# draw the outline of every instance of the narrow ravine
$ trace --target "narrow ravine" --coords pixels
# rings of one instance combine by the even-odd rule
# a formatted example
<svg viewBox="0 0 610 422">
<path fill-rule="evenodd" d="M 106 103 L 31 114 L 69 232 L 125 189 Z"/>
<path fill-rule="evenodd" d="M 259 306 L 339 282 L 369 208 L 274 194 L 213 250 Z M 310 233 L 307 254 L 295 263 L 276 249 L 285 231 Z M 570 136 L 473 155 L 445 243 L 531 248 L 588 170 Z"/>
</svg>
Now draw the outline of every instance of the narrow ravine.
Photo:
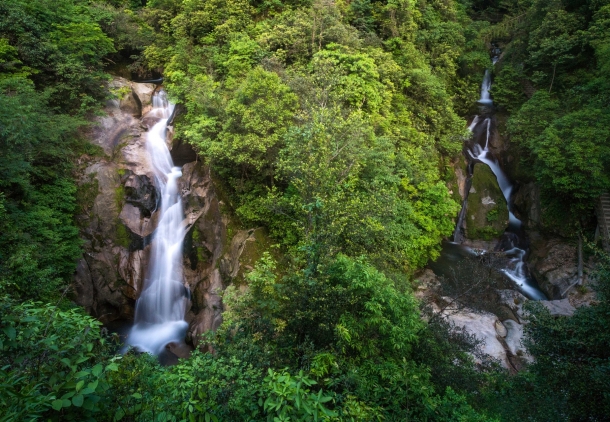
<svg viewBox="0 0 610 422">
<path fill-rule="evenodd" d="M 184 215 L 182 203 L 178 187 L 178 180 L 182 174 L 180 168 L 174 166 L 166 141 L 167 122 L 171 115 L 174 107 L 167 99 L 166 93 L 161 89 L 153 95 L 153 108 L 145 118 L 159 119 L 146 135 L 146 146 L 155 176 L 155 181 L 160 199 L 158 204 L 159 222 L 153 236 L 149 266 L 142 291 L 136 303 L 134 324 L 127 338 L 127 344 L 139 350 L 157 355 L 161 353 L 166 345 L 171 342 L 180 342 L 184 339 L 188 324 L 184 319 L 188 292 L 183 283 L 182 254 L 184 231 L 183 219 Z"/>
<path fill-rule="evenodd" d="M 527 253 L 527 244 L 521 221 L 515 216 L 513 202 L 514 185 L 504 172 L 497 159 L 490 150 L 490 144 L 492 133 L 491 126 L 494 113 L 493 101 L 490 94 L 492 82 L 491 72 L 486 70 L 481 87 L 481 96 L 478 102 L 480 110 L 480 114 L 474 117 L 468 128 L 472 136 L 472 141 L 466 151 L 467 159 L 469 163 L 469 181 L 472 176 L 474 165 L 478 163 L 482 163 L 488 166 L 496 177 L 500 189 L 506 201 L 509 218 L 508 226 L 495 249 L 496 252 L 504 252 L 506 257 L 505 264 L 498 270 L 511 280 L 517 289 L 530 299 L 539 300 L 545 300 L 546 296 L 538 287 L 536 282 L 529 273 L 525 260 Z M 465 257 L 476 255 L 475 251 L 461 244 L 463 240 L 461 229 L 468 202 L 469 182 L 465 188 L 466 195 L 458 219 L 452 242 L 444 246 L 441 257 L 437 263 L 436 267 L 452 265 Z M 494 65 L 498 60 L 500 51 L 494 47 L 492 61 Z M 476 253 L 485 253 L 485 251 L 480 251 Z"/>
</svg>

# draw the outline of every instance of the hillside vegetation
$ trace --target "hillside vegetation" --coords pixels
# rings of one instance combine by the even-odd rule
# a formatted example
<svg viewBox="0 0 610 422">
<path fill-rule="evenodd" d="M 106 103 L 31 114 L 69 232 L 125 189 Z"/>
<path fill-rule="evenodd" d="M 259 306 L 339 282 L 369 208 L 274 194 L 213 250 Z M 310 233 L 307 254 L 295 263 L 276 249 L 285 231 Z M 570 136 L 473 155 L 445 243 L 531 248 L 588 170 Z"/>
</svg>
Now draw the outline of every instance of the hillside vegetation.
<svg viewBox="0 0 610 422">
<path fill-rule="evenodd" d="M 598 273 L 600 301 L 569 319 L 553 319 L 544 308 L 533 306 L 527 334 L 535 363 L 512 377 L 482 355 L 476 340 L 438 319 L 426 320 L 413 293 L 412 275 L 439 255 L 442 239 L 451 235 L 459 207 L 447 187 L 467 133 L 465 120 L 478 97 L 482 74 L 490 67 L 489 42 L 504 43 L 504 56 L 495 69 L 494 99 L 510 116 L 505 130 L 532 170 L 527 176 L 541 185 L 551 222 L 567 218 L 586 226 L 594 199 L 609 186 L 608 113 L 610 42 L 610 6 L 604 1 L 577 1 L 337 0 L 3 0 L 0 11 L 0 421 L 59 420 L 138 421 L 421 421 L 604 420 L 609 411 L 608 270 Z M 223 299 L 227 309 L 221 329 L 205 336 L 212 354 L 199 351 L 172 367 L 161 367 L 152 357 L 131 352 L 117 357 L 117 346 L 99 323 L 70 302 L 70 281 L 81 250 L 75 218 L 83 195 L 74 182 L 78 156 L 101 154 L 83 138 L 86 128 L 112 94 L 105 89 L 111 71 L 126 71 L 141 79 L 163 76 L 165 89 L 182 111 L 175 122 L 176 136 L 188 142 L 212 171 L 227 198 L 227 211 L 246 227 L 265 227 L 274 245 L 246 276 L 247 290 L 230 285 Z"/>
</svg>

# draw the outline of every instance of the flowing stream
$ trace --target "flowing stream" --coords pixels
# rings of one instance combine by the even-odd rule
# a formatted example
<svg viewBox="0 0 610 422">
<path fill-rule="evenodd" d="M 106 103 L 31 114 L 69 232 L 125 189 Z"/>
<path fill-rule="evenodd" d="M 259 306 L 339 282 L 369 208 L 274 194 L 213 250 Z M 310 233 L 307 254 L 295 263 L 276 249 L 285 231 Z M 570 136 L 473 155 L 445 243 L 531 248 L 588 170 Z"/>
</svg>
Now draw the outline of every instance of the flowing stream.
<svg viewBox="0 0 610 422">
<path fill-rule="evenodd" d="M 469 172 L 473 173 L 474 163 L 483 163 L 488 166 L 495 175 L 508 207 L 509 213 L 509 224 L 499 243 L 496 247 L 496 251 L 504 251 L 507 259 L 504 267 L 498 270 L 509 278 L 522 293 L 530 299 L 541 300 L 547 299 L 544 294 L 538 287 L 536 282 L 529 274 L 525 261 L 527 249 L 522 223 L 513 213 L 512 197 L 514 186 L 502 169 L 498 161 L 489 149 L 492 132 L 493 102 L 490 95 L 490 90 L 492 82 L 490 70 L 486 70 L 481 87 L 481 98 L 477 101 L 481 106 L 481 114 L 475 117 L 468 128 L 473 135 L 474 142 L 467 150 L 469 164 Z M 468 194 L 471 182 L 469 177 L 466 186 L 466 197 L 459 215 L 454 237 L 454 242 L 447 243 L 444 247 L 439 260 L 432 266 L 434 270 L 444 272 L 442 267 L 451 267 L 466 257 L 476 255 L 475 251 L 461 244 L 462 239 L 461 228 L 467 206 Z M 497 63 L 499 51 L 494 51 L 493 63 Z"/>
<path fill-rule="evenodd" d="M 183 284 L 182 263 L 182 249 L 184 234 L 184 227 L 182 223 L 184 216 L 182 204 L 178 188 L 178 180 L 182 174 L 180 168 L 174 166 L 166 141 L 167 122 L 172 113 L 174 106 L 168 102 L 165 91 L 161 90 L 153 95 L 153 108 L 146 116 L 160 119 L 146 134 L 146 144 L 154 172 L 156 185 L 160 195 L 160 201 L 158 205 L 159 221 L 152 242 L 148 269 L 142 292 L 136 303 L 134 324 L 127 338 L 127 344 L 143 351 L 158 355 L 169 342 L 183 342 L 188 324 L 184 320 L 188 290 Z"/>
</svg>

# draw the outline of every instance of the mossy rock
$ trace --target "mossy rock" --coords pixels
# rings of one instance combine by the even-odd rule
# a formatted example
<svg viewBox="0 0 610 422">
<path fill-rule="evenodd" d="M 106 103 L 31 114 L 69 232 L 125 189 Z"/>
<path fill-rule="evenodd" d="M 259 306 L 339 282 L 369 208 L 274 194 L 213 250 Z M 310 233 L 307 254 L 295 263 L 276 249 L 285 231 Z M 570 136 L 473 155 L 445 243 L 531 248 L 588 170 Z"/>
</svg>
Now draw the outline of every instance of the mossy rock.
<svg viewBox="0 0 610 422">
<path fill-rule="evenodd" d="M 446 182 L 447 187 L 449 190 L 451 197 L 456 203 L 461 204 L 463 200 L 460 190 L 461 185 L 465 184 L 465 179 L 468 173 L 467 164 L 462 155 L 455 160 L 446 165 L 444 178 Z M 462 181 L 460 184 L 460 177 L 462 177 Z"/>
<path fill-rule="evenodd" d="M 498 184 L 496 177 L 488 166 L 481 163 L 475 164 L 474 173 L 472 179 L 472 187 L 469 193 L 466 218 L 466 237 L 470 239 L 480 239 L 489 240 L 501 236 L 508 224 L 509 215 L 506 201 Z"/>
</svg>

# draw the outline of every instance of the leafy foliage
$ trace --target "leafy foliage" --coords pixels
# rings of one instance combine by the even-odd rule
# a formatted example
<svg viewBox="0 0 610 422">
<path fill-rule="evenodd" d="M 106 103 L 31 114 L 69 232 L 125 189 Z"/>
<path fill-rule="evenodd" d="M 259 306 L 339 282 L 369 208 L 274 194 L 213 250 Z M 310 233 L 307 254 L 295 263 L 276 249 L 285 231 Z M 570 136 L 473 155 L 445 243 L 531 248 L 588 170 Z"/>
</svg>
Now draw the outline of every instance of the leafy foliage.
<svg viewBox="0 0 610 422">
<path fill-rule="evenodd" d="M 605 148 L 609 136 L 605 120 L 608 115 L 607 100 L 610 87 L 604 77 L 605 53 L 610 42 L 608 7 L 604 2 L 577 6 L 568 1 L 549 2 L 535 1 L 527 5 L 509 7 L 503 22 L 514 22 L 506 35 L 512 36 L 491 93 L 499 104 L 513 113 L 507 125 L 508 132 L 520 147 L 526 164 L 533 166 L 533 172 L 543 190 L 544 206 L 547 210 L 549 226 L 565 219 L 586 221 L 592 211 L 595 199 L 610 186 L 610 182 L 605 176 L 609 168 L 610 151 Z"/>
<path fill-rule="evenodd" d="M 106 342 L 100 335 L 100 323 L 77 309 L 63 310 L 56 307 L 39 303 L 27 303 L 16 305 L 4 297 L 0 306 L 0 318 L 2 322 L 0 334 L 0 382 L 3 393 L 0 401 L 1 421 L 46 419 L 51 420 L 87 420 L 101 410 L 100 401 L 108 389 L 107 373 L 119 369 L 115 362 L 100 360 L 107 352 Z"/>
</svg>

